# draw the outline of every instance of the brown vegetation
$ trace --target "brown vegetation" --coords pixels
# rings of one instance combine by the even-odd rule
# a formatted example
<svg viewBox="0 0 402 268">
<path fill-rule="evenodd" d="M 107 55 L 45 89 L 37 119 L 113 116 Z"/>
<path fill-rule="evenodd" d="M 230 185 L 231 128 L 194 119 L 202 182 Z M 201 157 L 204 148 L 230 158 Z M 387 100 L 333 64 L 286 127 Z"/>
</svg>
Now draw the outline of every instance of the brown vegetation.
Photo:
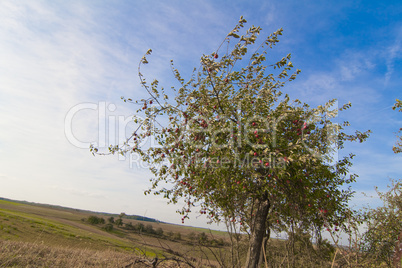
<svg viewBox="0 0 402 268">
<path fill-rule="evenodd" d="M 141 259 L 133 254 L 119 252 L 112 250 L 107 250 L 81 249 L 69 247 L 51 246 L 46 245 L 43 243 L 35 243 L 12 241 L 0 241 L 0 267 L 124 267 L 129 264 L 134 263 L 138 263 Z M 146 264 L 138 264 L 138 266 L 130 266 L 133 267 L 146 267 Z"/>
<path fill-rule="evenodd" d="M 121 227 L 114 224 L 112 231 L 105 231 L 104 226 L 108 224 L 108 217 L 93 213 L 34 205 L 0 200 L 0 267 L 242 267 L 247 251 L 248 236 L 234 233 L 230 234 L 185 226 L 154 222 L 147 222 L 123 218 Z M 264 267 L 375 267 L 399 267 L 399 258 L 395 264 L 381 260 L 378 254 L 366 253 L 364 237 L 358 235 L 358 220 L 350 216 L 350 223 L 346 226 L 352 238 L 350 246 L 342 246 L 338 244 L 340 232 L 333 232 L 331 241 L 323 240 L 319 243 L 314 242 L 316 238 L 302 229 L 295 229 L 293 233 L 288 233 L 284 240 L 271 238 L 265 246 L 265 253 L 261 256 Z M 95 215 L 106 219 L 98 224 L 92 224 L 87 220 Z M 143 231 L 138 230 L 138 226 L 143 226 Z"/>
</svg>

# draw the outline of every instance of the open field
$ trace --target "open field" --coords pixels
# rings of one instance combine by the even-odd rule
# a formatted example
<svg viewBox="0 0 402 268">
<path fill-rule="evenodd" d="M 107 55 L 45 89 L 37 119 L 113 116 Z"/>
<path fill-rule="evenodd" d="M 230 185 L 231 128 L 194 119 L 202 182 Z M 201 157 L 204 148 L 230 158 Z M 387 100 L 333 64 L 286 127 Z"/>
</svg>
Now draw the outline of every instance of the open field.
<svg viewBox="0 0 402 268">
<path fill-rule="evenodd" d="M 0 257 L 0 267 L 17 266 L 37 266 L 39 260 L 40 266 L 46 266 L 50 263 L 65 266 L 77 267 L 81 264 L 71 262 L 79 259 L 88 261 L 87 265 L 101 267 L 108 259 L 110 267 L 121 267 L 131 263 L 136 259 L 145 259 L 152 260 L 156 255 L 161 259 L 171 256 L 173 251 L 195 259 L 210 259 L 210 264 L 215 263 L 211 254 L 202 253 L 192 242 L 191 237 L 201 233 L 205 233 L 209 241 L 215 239 L 224 242 L 227 238 L 227 233 L 191 227 L 175 225 L 158 222 L 141 221 L 123 218 L 124 225 L 119 227 L 115 226 L 110 232 L 104 229 L 105 224 L 98 224 L 92 225 L 87 222 L 88 217 L 95 215 L 106 220 L 110 217 L 97 213 L 64 208 L 4 200 L 0 200 L 0 239 L 2 251 Z M 130 224 L 134 226 L 141 224 L 155 230 L 160 228 L 164 235 L 152 235 L 136 230 L 130 230 L 124 227 Z M 55 260 L 56 256 L 60 256 L 60 260 Z M 168 237 L 173 234 L 177 236 Z"/>
<path fill-rule="evenodd" d="M 239 242 L 234 244 L 235 250 L 231 251 L 230 236 L 224 232 L 164 223 L 148 219 L 144 221 L 122 217 L 123 225 L 116 224 L 119 215 L 101 213 L 0 199 L 0 267 L 239 267 L 227 264 L 243 263 L 246 253 L 246 235 L 238 236 Z M 351 267 L 370 267 L 370 258 L 363 264 L 361 256 L 359 262 L 356 256 L 341 249 L 337 249 L 328 243 L 319 250 L 310 242 L 308 237 L 301 237 L 292 245 L 286 240 L 270 239 L 266 247 L 267 267 L 342 267 L 347 264 Z M 103 223 L 95 224 L 90 224 L 89 217 L 101 218 Z M 113 225 L 108 219 L 113 216 L 115 221 Z M 108 225 L 114 227 L 106 231 Z M 152 261 L 158 265 L 153 266 Z"/>
<path fill-rule="evenodd" d="M 42 243 L 32 243 L 0 240 L 0 248 L 2 249 L 0 255 L 0 267 L 123 267 L 131 263 L 134 263 L 139 258 L 128 254 L 110 250 L 78 249 L 71 247 L 49 246 Z"/>
</svg>

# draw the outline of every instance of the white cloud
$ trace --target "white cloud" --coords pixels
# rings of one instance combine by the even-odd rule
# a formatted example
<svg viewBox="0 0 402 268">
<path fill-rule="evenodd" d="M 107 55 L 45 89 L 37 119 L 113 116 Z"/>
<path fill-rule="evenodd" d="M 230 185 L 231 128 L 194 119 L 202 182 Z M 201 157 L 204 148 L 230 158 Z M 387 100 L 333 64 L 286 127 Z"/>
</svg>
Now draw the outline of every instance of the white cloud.
<svg viewBox="0 0 402 268">
<path fill-rule="evenodd" d="M 397 33 L 395 42 L 390 46 L 388 48 L 386 51 L 386 56 L 385 54 L 387 71 L 385 77 L 384 84 L 386 88 L 394 72 L 394 66 L 395 60 L 397 60 L 401 58 L 402 48 L 402 26 Z"/>
<path fill-rule="evenodd" d="M 319 12 L 314 9 L 307 10 L 308 16 L 289 22 L 288 16 L 295 13 L 301 5 L 291 13 L 286 13 L 279 4 L 254 4 L 251 9 L 242 5 L 227 5 L 227 9 L 221 9 L 223 5 L 213 1 L 185 2 L 180 1 L 160 2 L 93 2 L 71 1 L 67 2 L 37 1 L 18 2 L 5 0 L 0 2 L 0 127 L 0 161 L 2 167 L 0 196 L 97 210 L 118 211 L 124 206 L 131 213 L 143 214 L 148 207 L 147 216 L 157 217 L 161 216 L 172 221 L 179 220 L 175 206 L 165 206 L 165 200 L 152 196 L 143 197 L 143 192 L 149 185 L 150 172 L 146 169 L 134 170 L 129 168 L 128 162 L 119 161 L 114 157 L 93 157 L 88 150 L 74 147 L 65 136 L 64 122 L 67 112 L 79 103 L 111 103 L 117 106 L 116 111 L 107 111 L 106 115 L 99 115 L 100 110 L 88 110 L 77 113 L 72 122 L 73 133 L 82 141 L 94 141 L 98 139 L 99 117 L 130 116 L 136 108 L 120 102 L 120 96 L 140 98 L 146 94 L 139 86 L 137 72 L 138 63 L 143 53 L 152 47 L 154 54 L 149 58 L 150 64 L 144 68 L 144 73 L 150 82 L 156 76 L 167 89 L 172 85 L 172 74 L 169 68 L 169 60 L 174 59 L 178 67 L 188 77 L 193 67 L 198 67 L 200 54 L 213 52 L 243 12 L 251 24 L 265 23 L 270 28 L 280 23 L 301 23 L 300 27 L 308 26 L 316 15 L 325 18 L 327 6 L 319 5 Z M 354 103 L 352 120 L 398 124 L 398 120 L 373 116 L 379 114 L 379 108 L 370 109 L 371 114 L 363 114 L 363 110 L 378 103 L 383 93 L 377 90 L 373 78 L 367 79 L 378 65 L 379 57 L 384 61 L 384 56 L 373 49 L 362 51 L 352 48 L 340 56 L 338 60 L 326 59 L 332 63 L 330 69 L 319 66 L 304 77 L 304 73 L 291 85 L 306 102 L 321 104 L 332 98 L 339 98 Z M 375 183 L 374 174 L 380 174 L 388 169 L 399 170 L 394 162 L 390 163 L 380 161 L 382 166 L 369 170 L 364 163 L 355 165 L 361 176 Z M 388 46 L 386 82 L 396 75 L 395 63 L 399 56 L 400 35 L 396 42 Z M 321 31 L 338 22 L 324 19 L 311 28 Z M 294 39 L 287 35 L 285 45 L 296 44 L 306 36 L 299 31 Z M 332 18 L 346 7 L 344 3 L 330 14 Z M 386 158 L 387 154 L 378 154 L 378 158 Z M 260 7 L 257 17 L 254 7 Z M 109 129 L 106 123 L 106 138 Z M 383 83 L 383 72 L 379 80 Z"/>
<path fill-rule="evenodd" d="M 219 30 L 212 34 L 196 22 L 205 17 L 207 25 L 224 23 L 224 18 L 212 20 L 218 15 L 211 5 L 200 4 L 198 9 L 192 9 L 193 17 L 164 3 L 164 8 L 138 15 L 143 17 L 134 17 L 119 10 L 129 32 L 125 32 L 119 22 L 113 21 L 107 5 L 95 7 L 77 1 L 69 4 L 42 2 L 31 2 L 24 4 L 4 0 L 0 4 L 0 53 L 2 60 L 0 64 L 0 112 L 4 115 L 0 119 L 0 127 L 7 131 L 0 132 L 0 146 L 3 177 L 0 196 L 89 209 L 115 211 L 125 203 L 132 203 L 130 212 L 142 211 L 145 203 L 149 204 L 149 216 L 158 217 L 161 204 L 152 197 L 142 195 L 149 185 L 150 172 L 145 169 L 130 171 L 128 161 L 122 162 L 113 157 L 93 157 L 88 150 L 74 147 L 65 137 L 64 122 L 67 112 L 78 104 L 87 102 L 96 105 L 103 101 L 117 105 L 116 111 L 105 114 L 108 120 L 120 116 L 130 116 L 134 111 L 134 107 L 120 103 L 120 96 L 137 97 L 144 93 L 139 88 L 136 70 L 139 59 L 148 48 L 149 40 L 153 40 L 154 51 L 158 51 L 151 61 L 147 73 L 153 76 L 172 77 L 167 57 L 174 56 L 183 59 L 206 45 L 196 41 L 200 36 L 206 40 L 227 30 Z M 82 141 L 98 140 L 98 130 L 99 110 L 83 110 L 73 117 L 72 128 L 76 137 Z M 171 221 L 180 218 L 174 212 L 178 207 L 171 206 L 162 216 Z M 135 28 L 143 23 L 147 25 L 147 31 Z M 109 126 L 106 122 L 105 136 L 109 136 Z M 215 47 L 216 43 L 211 42 L 206 46 Z M 152 19 L 161 15 L 165 20 Z M 182 33 L 178 32 L 176 26 L 180 26 Z M 195 38 L 183 37 L 190 34 Z M 115 141 L 106 141 L 107 145 Z M 194 60 L 198 62 L 198 55 Z"/>
<path fill-rule="evenodd" d="M 356 78 L 356 76 L 362 75 L 362 74 L 366 73 L 375 67 L 375 65 L 372 61 L 367 55 L 363 55 L 362 53 L 358 53 L 354 51 L 343 56 L 343 60 L 340 60 L 342 61 L 337 64 L 339 64 L 341 79 L 343 81 L 350 81 Z"/>
</svg>

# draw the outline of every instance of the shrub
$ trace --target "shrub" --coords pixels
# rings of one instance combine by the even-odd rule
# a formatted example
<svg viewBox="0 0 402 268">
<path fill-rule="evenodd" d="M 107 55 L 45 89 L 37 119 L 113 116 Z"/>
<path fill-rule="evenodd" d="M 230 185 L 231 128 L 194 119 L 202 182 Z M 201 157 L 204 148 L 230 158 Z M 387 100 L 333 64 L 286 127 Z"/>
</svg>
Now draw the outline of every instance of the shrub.
<svg viewBox="0 0 402 268">
<path fill-rule="evenodd" d="M 159 236 L 163 236 L 163 232 L 164 233 L 162 228 L 159 228 L 155 230 L 155 234 Z"/>
<path fill-rule="evenodd" d="M 175 232 L 172 238 L 175 240 L 181 240 L 181 233 L 180 232 L 176 232 L 176 234 Z"/>
<path fill-rule="evenodd" d="M 104 228 L 107 232 L 111 232 L 112 231 L 114 227 L 113 228 L 113 224 L 109 223 L 107 224 L 106 224 Z"/>
<path fill-rule="evenodd" d="M 149 234 L 154 234 L 155 232 L 155 231 L 152 226 L 151 224 L 147 224 L 145 227 L 144 232 L 148 233 Z"/>
<path fill-rule="evenodd" d="M 87 220 L 89 222 L 87 223 L 94 224 L 104 224 L 105 222 L 106 221 L 102 218 L 95 216 L 89 216 Z"/>
</svg>

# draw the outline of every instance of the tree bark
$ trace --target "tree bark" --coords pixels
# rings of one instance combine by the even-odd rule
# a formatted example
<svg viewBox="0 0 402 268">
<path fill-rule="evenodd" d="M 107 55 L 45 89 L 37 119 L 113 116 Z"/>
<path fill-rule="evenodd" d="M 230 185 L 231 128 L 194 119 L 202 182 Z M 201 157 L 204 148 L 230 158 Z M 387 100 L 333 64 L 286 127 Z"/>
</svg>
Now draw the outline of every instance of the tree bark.
<svg viewBox="0 0 402 268">
<path fill-rule="evenodd" d="M 246 262 L 244 268 L 257 268 L 260 262 L 260 257 L 262 250 L 262 244 L 264 240 L 266 234 L 268 211 L 269 213 L 270 204 L 269 200 L 266 195 L 263 199 L 257 200 L 256 205 L 256 209 L 255 216 L 252 223 L 251 228 L 251 233 L 248 252 Z"/>
</svg>

